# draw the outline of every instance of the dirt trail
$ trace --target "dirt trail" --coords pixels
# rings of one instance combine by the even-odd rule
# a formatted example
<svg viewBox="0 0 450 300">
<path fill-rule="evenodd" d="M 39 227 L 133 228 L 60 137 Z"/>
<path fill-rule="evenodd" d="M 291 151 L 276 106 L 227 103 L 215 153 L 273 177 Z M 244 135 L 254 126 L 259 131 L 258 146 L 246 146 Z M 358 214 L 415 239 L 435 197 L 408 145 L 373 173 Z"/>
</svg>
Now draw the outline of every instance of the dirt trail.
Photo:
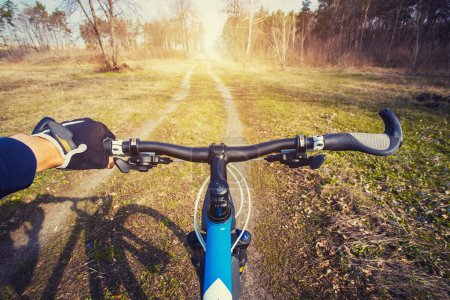
<svg viewBox="0 0 450 300">
<path fill-rule="evenodd" d="M 241 281 L 241 299 L 272 299 L 265 287 L 261 274 L 262 274 L 261 261 L 262 257 L 254 242 L 248 247 L 248 253 L 249 261 L 246 266 Z M 240 120 L 238 111 L 234 103 L 232 95 L 229 89 L 225 86 L 217 75 L 211 70 L 211 66 L 208 64 L 208 72 L 216 84 L 216 88 L 221 95 L 227 115 L 227 123 L 226 134 L 222 141 L 228 145 L 242 145 L 246 144 L 243 131 L 243 126 Z M 252 207 L 251 218 L 247 229 L 250 233 L 254 234 L 254 225 L 258 218 L 257 202 L 252 200 Z M 233 163 L 249 181 L 246 163 Z M 236 185 L 231 180 L 230 185 L 233 199 L 239 199 L 240 196 Z M 243 211 L 237 221 L 237 227 L 243 226 L 245 215 L 246 217 L 248 207 L 244 206 Z M 240 202 L 236 201 L 235 205 L 238 206 Z M 253 239 L 256 237 L 253 235 Z"/>
<path fill-rule="evenodd" d="M 2 237 L 2 240 L 6 239 L 7 242 L 0 243 L 0 285 L 7 284 L 10 279 L 31 261 L 36 261 L 40 248 L 45 246 L 52 238 L 56 238 L 69 229 L 67 227 L 67 223 L 71 218 L 72 211 L 71 207 L 73 203 L 69 201 L 58 203 L 42 203 L 32 209 L 40 211 L 16 230 L 10 232 L 8 237 Z M 190 81 L 191 75 L 196 66 L 195 64 L 186 73 L 181 83 L 180 89 L 176 94 L 172 96 L 165 108 L 161 113 L 159 118 L 146 121 L 141 128 L 132 133 L 134 136 L 145 137 L 150 135 L 158 126 L 162 124 L 165 120 L 189 94 L 190 88 Z M 89 175 L 85 177 L 71 189 L 62 193 L 57 197 L 70 198 L 88 198 L 96 195 L 96 190 L 110 179 L 115 171 L 113 170 L 102 170 L 98 171 L 94 171 Z M 29 224 L 39 224 L 41 228 L 30 228 Z"/>
</svg>

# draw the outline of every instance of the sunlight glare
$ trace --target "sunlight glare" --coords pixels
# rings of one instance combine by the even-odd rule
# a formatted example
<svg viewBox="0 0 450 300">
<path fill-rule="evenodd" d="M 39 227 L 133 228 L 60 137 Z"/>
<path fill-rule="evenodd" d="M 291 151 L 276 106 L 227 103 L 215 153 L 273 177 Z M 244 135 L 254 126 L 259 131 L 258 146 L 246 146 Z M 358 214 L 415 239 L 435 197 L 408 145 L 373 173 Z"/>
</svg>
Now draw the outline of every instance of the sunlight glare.
<svg viewBox="0 0 450 300">
<path fill-rule="evenodd" d="M 196 0 L 196 6 L 201 9 L 198 10 L 201 19 L 202 19 L 205 32 L 203 41 L 204 47 L 206 54 L 210 55 L 214 55 L 218 50 L 218 43 L 219 43 L 223 25 L 226 19 L 226 16 L 224 12 L 224 2 L 220 0 Z"/>
</svg>

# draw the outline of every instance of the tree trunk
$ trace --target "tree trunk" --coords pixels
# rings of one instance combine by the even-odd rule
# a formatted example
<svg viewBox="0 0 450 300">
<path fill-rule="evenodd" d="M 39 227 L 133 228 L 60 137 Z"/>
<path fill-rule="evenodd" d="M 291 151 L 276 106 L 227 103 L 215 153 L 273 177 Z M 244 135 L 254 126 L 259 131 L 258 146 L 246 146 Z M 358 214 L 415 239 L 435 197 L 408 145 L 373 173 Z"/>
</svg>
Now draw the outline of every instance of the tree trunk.
<svg viewBox="0 0 450 300">
<path fill-rule="evenodd" d="M 187 58 L 189 54 L 190 49 L 189 48 L 189 40 L 187 24 L 186 23 L 188 22 L 185 22 L 184 36 L 185 46 L 185 57 Z"/>
<path fill-rule="evenodd" d="M 2 29 L 0 29 L 0 34 L 3 40 L 3 42 L 8 52 L 9 52 L 9 45 L 5 36 Z"/>
<path fill-rule="evenodd" d="M 413 70 L 415 70 L 417 66 L 417 60 L 419 51 L 420 43 L 420 33 L 418 32 L 417 31 L 416 35 L 414 47 L 412 57 L 411 66 Z"/>
<path fill-rule="evenodd" d="M 56 32 L 56 28 L 53 28 L 53 36 L 56 46 L 56 50 L 60 50 L 59 42 L 58 37 Z"/>
<path fill-rule="evenodd" d="M 253 16 L 254 0 L 250 0 L 251 2 L 251 6 L 249 14 L 249 26 L 247 43 L 246 52 L 246 60 L 244 61 L 244 65 L 247 64 L 249 64 L 250 58 L 250 54 L 252 38 L 252 32 L 253 20 Z"/>
<path fill-rule="evenodd" d="M 110 31 L 110 35 L 112 52 L 112 65 L 113 69 L 118 69 L 118 64 L 117 60 L 118 54 L 118 45 L 116 45 L 115 36 L 115 18 L 113 8 L 113 0 L 109 0 L 109 11 Z"/>
<path fill-rule="evenodd" d="M 287 43 L 286 34 L 286 20 L 285 16 L 283 16 L 282 21 L 283 21 L 282 26 L 282 69 L 284 72 L 284 68 L 286 63 L 286 56 L 287 48 L 286 41 Z"/>
<path fill-rule="evenodd" d="M 305 16 L 303 12 L 302 19 L 302 28 L 300 40 L 301 44 L 299 45 L 301 46 L 300 51 L 300 57 L 301 67 L 303 67 L 304 61 L 304 42 L 306 38 L 305 35 L 306 35 L 305 28 Z"/>
<path fill-rule="evenodd" d="M 237 30 L 238 24 L 237 17 L 233 17 L 233 39 L 232 52 L 233 60 L 236 61 L 237 61 Z"/>
<path fill-rule="evenodd" d="M 417 61 L 420 45 L 420 35 L 421 31 L 420 20 L 422 16 L 422 0 L 418 0 L 417 10 L 417 14 L 415 22 L 415 28 L 416 30 L 415 41 L 412 56 L 411 62 L 411 66 L 413 70 L 416 70 L 417 66 Z"/>
<path fill-rule="evenodd" d="M 301 37 L 300 44 L 300 57 L 301 67 L 303 67 L 304 63 L 304 41 L 306 41 L 302 38 Z"/>
<path fill-rule="evenodd" d="M 292 50 L 294 53 L 295 49 L 295 45 L 296 29 L 296 15 L 294 12 L 292 15 Z"/>
<path fill-rule="evenodd" d="M 362 45 L 364 34 L 365 29 L 364 25 L 366 21 L 367 17 L 371 2 L 371 0 L 368 0 L 366 5 L 361 23 L 360 28 L 359 41 L 358 43 L 359 49 L 362 49 Z"/>
<path fill-rule="evenodd" d="M 25 30 L 29 37 L 32 44 L 32 48 L 33 48 L 37 51 L 35 52 L 40 52 L 40 48 L 39 40 L 37 40 L 37 45 L 35 41 L 35 40 L 32 35 L 32 32 L 34 35 L 36 39 L 36 35 L 31 25 L 30 26 L 26 25 L 25 26 Z"/>
<path fill-rule="evenodd" d="M 388 47 L 386 55 L 384 65 L 382 66 L 386 67 L 388 63 L 389 62 L 391 49 L 393 44 L 397 28 L 400 14 L 402 9 L 403 4 L 403 0 L 400 3 L 399 7 L 397 7 L 395 20 L 394 25 L 394 29 L 393 27 L 392 33 Z"/>
<path fill-rule="evenodd" d="M 86 17 L 89 23 L 90 23 L 94 30 L 102 55 L 104 68 L 109 69 L 107 70 L 111 69 L 111 66 L 106 55 L 98 28 L 97 18 L 96 15 L 94 6 L 92 0 L 89 0 L 89 4 L 92 16 L 92 22 L 89 17 L 89 16 L 86 11 L 80 0 L 77 0 L 77 1 Z"/>
<path fill-rule="evenodd" d="M 281 57 L 280 48 L 278 40 L 278 37 L 276 33 L 275 32 L 275 28 L 273 24 L 272 27 L 272 36 L 274 44 L 275 56 L 275 57 L 280 63 L 281 65 Z"/>
</svg>

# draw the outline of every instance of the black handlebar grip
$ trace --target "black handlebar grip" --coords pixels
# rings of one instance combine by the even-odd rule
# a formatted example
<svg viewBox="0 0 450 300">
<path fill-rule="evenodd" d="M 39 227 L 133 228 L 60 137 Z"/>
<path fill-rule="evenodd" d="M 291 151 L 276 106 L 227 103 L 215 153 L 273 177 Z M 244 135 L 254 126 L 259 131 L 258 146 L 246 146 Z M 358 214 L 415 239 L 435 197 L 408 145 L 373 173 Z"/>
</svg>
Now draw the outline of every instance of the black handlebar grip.
<svg viewBox="0 0 450 300">
<path fill-rule="evenodd" d="M 384 134 L 354 133 L 346 133 L 328 134 L 324 135 L 324 150 L 343 151 L 358 151 L 374 155 L 383 156 L 394 155 L 400 147 L 403 141 L 403 136 L 401 126 L 396 116 L 388 107 L 378 112 L 383 121 L 385 126 Z"/>
<path fill-rule="evenodd" d="M 103 150 L 106 152 L 111 156 L 112 154 L 112 140 L 111 138 L 107 138 L 103 140 Z"/>
</svg>

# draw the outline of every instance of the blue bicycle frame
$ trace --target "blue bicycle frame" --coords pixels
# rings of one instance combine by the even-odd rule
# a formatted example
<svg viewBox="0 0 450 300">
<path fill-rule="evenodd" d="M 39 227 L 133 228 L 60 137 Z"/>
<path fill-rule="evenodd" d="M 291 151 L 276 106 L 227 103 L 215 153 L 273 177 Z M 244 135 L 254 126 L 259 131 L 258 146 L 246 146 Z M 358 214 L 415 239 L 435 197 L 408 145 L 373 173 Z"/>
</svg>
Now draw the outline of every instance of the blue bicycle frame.
<svg viewBox="0 0 450 300">
<path fill-rule="evenodd" d="M 232 240 L 232 231 L 235 225 L 234 218 L 234 208 L 227 181 L 226 169 L 227 161 L 219 154 L 213 156 L 210 163 L 211 169 L 211 178 L 203 207 L 202 228 L 206 230 L 206 252 L 204 255 L 204 265 L 202 294 L 202 298 L 206 300 L 213 299 L 231 299 L 239 297 L 239 283 L 232 280 L 239 281 L 239 268 L 233 267 L 233 254 L 231 250 Z M 237 273 L 233 277 L 233 272 Z"/>
<path fill-rule="evenodd" d="M 204 300 L 215 299 L 232 299 L 232 274 L 231 237 L 231 230 L 232 218 L 224 223 L 215 223 L 207 219 L 207 230 L 206 243 L 205 266 L 202 296 Z"/>
</svg>

